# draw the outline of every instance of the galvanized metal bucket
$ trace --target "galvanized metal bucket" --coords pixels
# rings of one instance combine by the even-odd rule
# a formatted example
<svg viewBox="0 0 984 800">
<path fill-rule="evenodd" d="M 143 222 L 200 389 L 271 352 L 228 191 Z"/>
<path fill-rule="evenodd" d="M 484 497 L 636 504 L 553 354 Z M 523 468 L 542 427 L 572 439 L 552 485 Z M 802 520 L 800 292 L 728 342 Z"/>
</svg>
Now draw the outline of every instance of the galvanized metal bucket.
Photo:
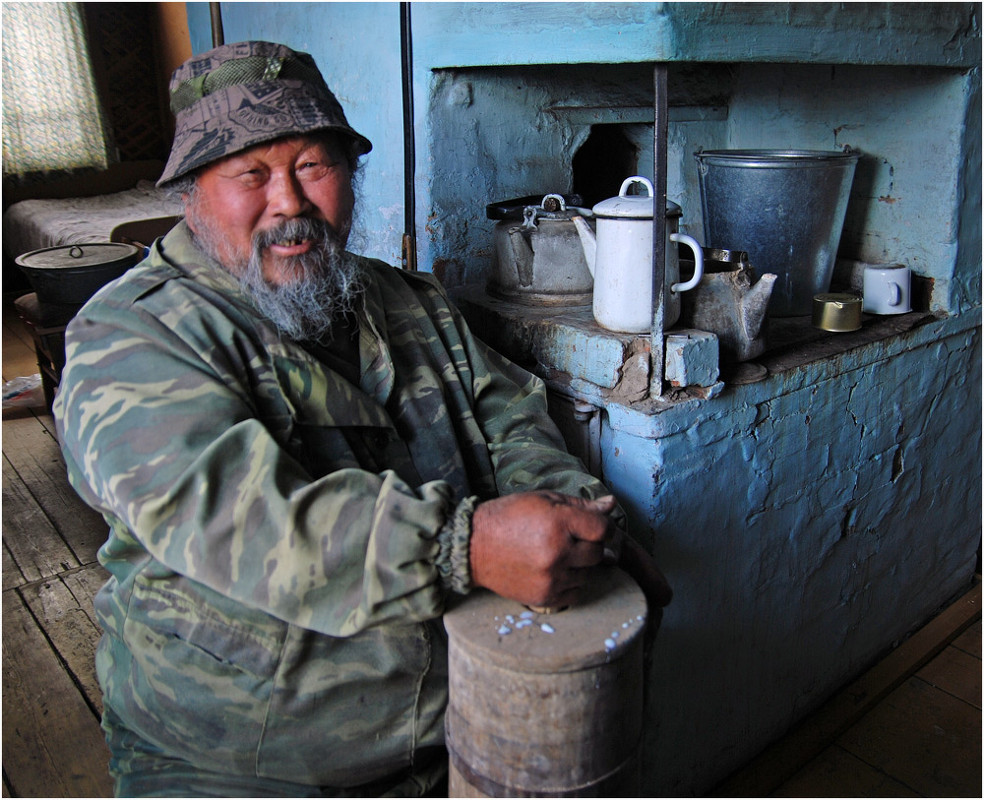
<svg viewBox="0 0 984 800">
<path fill-rule="evenodd" d="M 781 317 L 811 315 L 814 294 L 828 291 L 859 153 L 853 152 L 798 150 L 716 150 L 695 152 L 699 176 L 706 247 L 745 250 L 760 272 L 778 275 L 769 305 L 769 316 Z"/>
</svg>

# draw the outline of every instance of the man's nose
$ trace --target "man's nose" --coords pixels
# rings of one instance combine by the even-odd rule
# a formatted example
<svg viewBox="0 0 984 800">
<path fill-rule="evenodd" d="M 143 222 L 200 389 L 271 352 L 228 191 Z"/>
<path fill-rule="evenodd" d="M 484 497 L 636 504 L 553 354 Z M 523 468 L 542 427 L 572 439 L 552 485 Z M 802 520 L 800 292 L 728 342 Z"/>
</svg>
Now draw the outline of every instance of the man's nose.
<svg viewBox="0 0 984 800">
<path fill-rule="evenodd" d="M 267 211 L 273 215 L 291 218 L 300 215 L 309 209 L 311 204 L 304 192 L 303 187 L 294 175 L 286 173 L 272 176 L 268 184 Z"/>
</svg>

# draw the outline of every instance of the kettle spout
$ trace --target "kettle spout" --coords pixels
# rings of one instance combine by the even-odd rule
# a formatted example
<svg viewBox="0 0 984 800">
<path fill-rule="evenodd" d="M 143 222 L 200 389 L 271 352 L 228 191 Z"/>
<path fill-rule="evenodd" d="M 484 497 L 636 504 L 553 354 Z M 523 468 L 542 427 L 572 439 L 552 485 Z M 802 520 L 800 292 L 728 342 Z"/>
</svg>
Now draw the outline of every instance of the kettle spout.
<svg viewBox="0 0 984 800">
<path fill-rule="evenodd" d="M 595 277 L 596 243 L 596 237 L 594 232 L 583 217 L 576 215 L 571 217 L 571 220 L 574 224 L 581 242 L 587 267 L 591 276 Z"/>
<path fill-rule="evenodd" d="M 777 274 L 767 273 L 762 275 L 758 282 L 752 286 L 741 300 L 741 320 L 747 340 L 753 340 L 759 335 L 766 313 L 769 301 L 777 278 Z"/>
<path fill-rule="evenodd" d="M 509 246 L 512 250 L 512 260 L 527 261 L 532 261 L 533 253 L 529 235 L 523 227 L 517 225 L 509 228 L 508 233 L 508 238 Z"/>
</svg>

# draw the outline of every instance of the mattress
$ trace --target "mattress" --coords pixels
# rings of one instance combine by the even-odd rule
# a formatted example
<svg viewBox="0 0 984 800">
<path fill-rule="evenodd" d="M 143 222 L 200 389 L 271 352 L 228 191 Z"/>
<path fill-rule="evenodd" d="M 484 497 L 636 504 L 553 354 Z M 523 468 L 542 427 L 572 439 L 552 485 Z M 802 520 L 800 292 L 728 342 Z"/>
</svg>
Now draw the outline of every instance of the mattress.
<svg viewBox="0 0 984 800">
<path fill-rule="evenodd" d="M 111 194 L 79 198 L 26 200 L 15 203 L 2 216 L 3 253 L 11 258 L 39 249 L 69 244 L 109 241 L 111 232 L 121 223 L 151 218 L 178 215 L 184 213 L 180 199 L 169 199 L 165 191 L 156 187 L 152 181 L 138 181 L 134 188 Z"/>
</svg>

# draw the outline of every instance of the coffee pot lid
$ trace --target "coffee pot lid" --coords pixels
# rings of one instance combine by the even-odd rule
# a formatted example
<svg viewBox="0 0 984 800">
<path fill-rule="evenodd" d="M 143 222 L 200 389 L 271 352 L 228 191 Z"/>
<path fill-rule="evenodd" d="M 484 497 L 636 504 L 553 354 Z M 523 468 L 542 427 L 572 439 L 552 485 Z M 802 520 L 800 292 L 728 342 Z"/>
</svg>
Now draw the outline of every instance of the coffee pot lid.
<svg viewBox="0 0 984 800">
<path fill-rule="evenodd" d="M 652 219 L 654 207 L 653 188 L 651 181 L 643 176 L 633 176 L 624 180 L 617 196 L 601 201 L 593 207 L 592 211 L 597 217 L 604 218 Z M 666 217 L 682 217 L 682 208 L 672 201 L 666 200 Z M 632 184 L 639 184 L 647 190 L 648 194 L 626 194 Z"/>
</svg>

